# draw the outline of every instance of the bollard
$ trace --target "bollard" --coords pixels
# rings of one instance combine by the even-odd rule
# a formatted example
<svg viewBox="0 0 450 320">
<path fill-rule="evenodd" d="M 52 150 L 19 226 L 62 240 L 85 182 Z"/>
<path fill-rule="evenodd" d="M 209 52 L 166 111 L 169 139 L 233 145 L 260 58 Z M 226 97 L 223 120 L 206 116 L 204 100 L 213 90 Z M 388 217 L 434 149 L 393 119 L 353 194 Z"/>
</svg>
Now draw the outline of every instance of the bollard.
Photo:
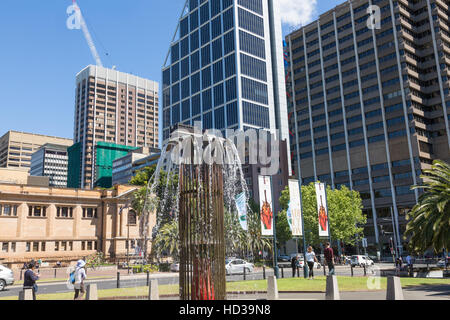
<svg viewBox="0 0 450 320">
<path fill-rule="evenodd" d="M 23 276 L 23 272 L 21 269 L 20 274 L 20 279 L 21 281 Z"/>
<path fill-rule="evenodd" d="M 364 263 L 363 267 L 364 271 L 364 276 L 368 275 L 366 273 L 366 266 Z"/>
<path fill-rule="evenodd" d="M 297 265 L 297 277 L 300 277 L 300 273 L 299 272 L 300 269 Z"/>
<path fill-rule="evenodd" d="M 263 265 L 263 278 L 265 281 L 266 278 L 265 265 Z"/>
<path fill-rule="evenodd" d="M 400 281 L 400 278 L 398 277 L 389 276 L 387 280 L 387 287 L 386 300 L 404 300 L 403 293 Z"/>
<path fill-rule="evenodd" d="M 117 288 L 120 288 L 120 272 L 117 272 Z"/>
<path fill-rule="evenodd" d="M 267 296 L 268 300 L 276 300 L 279 298 L 278 294 L 277 281 L 276 276 L 270 276 L 268 277 Z"/>
<path fill-rule="evenodd" d="M 57 276 L 57 270 L 55 267 L 54 272 L 54 278 L 58 277 Z"/>
<path fill-rule="evenodd" d="M 149 294 L 148 299 L 151 300 L 159 300 L 159 299 L 158 280 L 154 279 L 155 280 L 151 280 L 149 287 Z"/>
<path fill-rule="evenodd" d="M 284 267 L 281 267 L 282 278 L 284 278 Z"/>
<path fill-rule="evenodd" d="M 324 263 L 323 267 L 323 271 L 325 277 L 326 275 L 326 268 Z"/>
<path fill-rule="evenodd" d="M 87 287 L 86 299 L 84 300 L 98 300 L 98 297 L 97 284 L 89 284 Z"/>
<path fill-rule="evenodd" d="M 19 300 L 35 300 L 34 297 L 33 289 L 24 289 L 19 292 Z"/>
<path fill-rule="evenodd" d="M 150 274 L 148 270 L 145 272 L 147 272 L 147 276 L 146 285 L 149 286 L 149 276 Z"/>
<path fill-rule="evenodd" d="M 243 271 L 243 279 L 245 282 L 246 278 L 246 269 L 244 266 Z"/>
<path fill-rule="evenodd" d="M 328 275 L 326 281 L 326 295 L 325 299 L 328 300 L 340 300 L 340 295 L 338 287 L 337 278 L 335 275 Z"/>
<path fill-rule="evenodd" d="M 353 269 L 353 265 L 351 265 L 351 275 L 353 278 L 354 274 Z"/>
</svg>

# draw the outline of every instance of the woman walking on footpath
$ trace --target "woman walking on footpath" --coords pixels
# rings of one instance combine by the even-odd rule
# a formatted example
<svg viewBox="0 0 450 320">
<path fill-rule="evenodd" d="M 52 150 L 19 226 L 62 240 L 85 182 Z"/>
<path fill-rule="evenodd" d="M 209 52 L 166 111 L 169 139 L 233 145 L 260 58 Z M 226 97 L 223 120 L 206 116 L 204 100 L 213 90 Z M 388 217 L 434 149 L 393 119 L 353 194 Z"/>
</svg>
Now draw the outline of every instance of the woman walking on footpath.
<svg viewBox="0 0 450 320">
<path fill-rule="evenodd" d="M 314 262 L 317 262 L 317 259 L 315 254 L 311 246 L 309 246 L 307 250 L 307 252 L 305 256 L 308 266 L 309 270 L 309 280 L 312 279 L 314 279 L 314 271 L 313 273 L 314 267 Z"/>
<path fill-rule="evenodd" d="M 38 290 L 38 288 L 36 282 L 39 278 L 39 273 L 34 271 L 36 265 L 34 261 L 32 261 L 28 266 L 28 270 L 25 272 L 24 277 L 23 289 L 32 289 L 33 296 L 33 300 L 36 300 L 36 294 Z"/>
<path fill-rule="evenodd" d="M 86 278 L 86 273 L 85 268 L 86 262 L 80 259 L 77 263 L 75 273 L 75 278 L 74 289 L 75 291 L 74 300 L 81 300 L 83 297 L 85 293 L 84 281 Z"/>
</svg>

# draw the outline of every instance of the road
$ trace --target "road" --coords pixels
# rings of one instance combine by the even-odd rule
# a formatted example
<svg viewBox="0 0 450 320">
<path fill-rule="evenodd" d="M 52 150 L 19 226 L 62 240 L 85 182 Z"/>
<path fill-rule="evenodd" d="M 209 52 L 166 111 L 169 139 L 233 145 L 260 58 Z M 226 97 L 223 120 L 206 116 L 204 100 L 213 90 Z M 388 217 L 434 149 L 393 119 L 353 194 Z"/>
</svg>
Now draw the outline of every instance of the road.
<svg viewBox="0 0 450 320">
<path fill-rule="evenodd" d="M 68 289 L 66 284 L 61 282 L 53 283 L 38 282 L 39 289 L 38 294 L 64 293 L 73 291 L 72 289 Z M 129 288 L 145 286 L 147 285 L 147 279 L 146 275 L 132 275 L 130 276 L 121 276 L 120 285 L 121 288 Z M 154 274 L 150 275 L 150 279 L 157 279 L 160 285 L 178 284 L 179 273 L 166 273 L 162 274 Z M 85 283 L 89 284 L 93 283 L 97 284 L 98 290 L 112 289 L 117 288 L 117 280 L 113 278 L 114 279 L 103 279 L 91 280 L 87 279 Z M 6 288 L 6 290 L 0 293 L 0 297 L 17 296 L 22 289 L 22 285 L 15 285 Z M 264 279 L 264 274 L 262 268 L 257 268 L 251 273 L 246 275 L 246 280 L 259 280 Z M 336 275 L 341 276 L 351 276 L 351 268 L 348 266 L 336 266 Z M 282 272 L 281 268 L 279 274 L 280 278 L 288 278 L 292 277 L 292 268 L 284 268 Z M 243 273 L 238 275 L 230 275 L 226 277 L 227 282 L 238 281 L 242 281 L 244 277 Z M 359 267 L 353 268 L 354 276 L 364 276 L 364 269 Z M 323 268 L 319 269 L 315 269 L 313 273 L 317 276 L 324 276 Z M 266 269 L 265 272 L 266 277 L 274 275 L 273 269 Z M 380 268 L 392 268 L 391 264 L 384 266 L 380 265 Z M 303 277 L 303 271 L 301 268 L 299 271 L 301 277 Z M 326 271 L 328 275 L 328 269 Z"/>
</svg>

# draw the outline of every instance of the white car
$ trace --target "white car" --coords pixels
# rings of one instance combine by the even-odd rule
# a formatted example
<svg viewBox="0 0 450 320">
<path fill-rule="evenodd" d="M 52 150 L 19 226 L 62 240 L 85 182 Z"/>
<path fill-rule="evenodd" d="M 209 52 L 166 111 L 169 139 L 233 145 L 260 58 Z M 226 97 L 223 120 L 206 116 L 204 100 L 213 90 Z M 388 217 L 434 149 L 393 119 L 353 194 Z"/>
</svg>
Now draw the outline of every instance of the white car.
<svg viewBox="0 0 450 320">
<path fill-rule="evenodd" d="M 7 268 L 2 265 L 0 265 L 0 291 L 3 291 L 6 287 L 7 286 L 13 285 L 14 281 L 14 277 L 13 272 L 11 269 Z"/>
<path fill-rule="evenodd" d="M 253 272 L 254 266 L 253 264 L 247 262 L 247 261 L 240 259 L 234 259 L 230 260 L 226 260 L 226 273 L 227 275 L 236 274 L 243 274 L 245 268 L 245 273 L 248 274 L 252 272 Z"/>
<path fill-rule="evenodd" d="M 372 259 L 363 255 L 353 255 L 351 258 L 351 264 L 353 267 L 358 266 L 362 267 L 363 266 L 370 266 L 374 265 L 374 263 Z"/>
</svg>

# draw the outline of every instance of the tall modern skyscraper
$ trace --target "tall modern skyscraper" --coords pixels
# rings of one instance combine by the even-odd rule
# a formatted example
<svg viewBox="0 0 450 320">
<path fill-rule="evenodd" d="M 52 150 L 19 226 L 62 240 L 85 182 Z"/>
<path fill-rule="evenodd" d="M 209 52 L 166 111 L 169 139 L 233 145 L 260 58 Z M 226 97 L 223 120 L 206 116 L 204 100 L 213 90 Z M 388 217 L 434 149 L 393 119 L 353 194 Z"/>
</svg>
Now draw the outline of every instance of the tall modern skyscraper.
<svg viewBox="0 0 450 320">
<path fill-rule="evenodd" d="M 275 0 L 187 0 L 163 69 L 163 140 L 168 139 L 170 132 L 170 126 L 180 123 L 192 125 L 197 121 L 201 121 L 204 129 L 238 129 L 245 130 L 249 128 L 273 130 L 279 129 L 281 140 L 288 140 L 288 126 L 283 57 L 283 41 L 281 29 L 281 22 Z"/>
<path fill-rule="evenodd" d="M 390 239 L 382 234 L 380 226 L 391 233 L 390 237 L 401 239 L 406 222 L 405 215 L 418 200 L 418 192 L 410 190 L 410 186 L 420 182 L 419 176 L 423 169 L 429 168 L 434 159 L 450 160 L 449 116 L 450 112 L 449 80 L 450 72 L 450 35 L 449 2 L 440 0 L 411 1 L 407 0 L 357 0 L 346 2 L 321 15 L 318 20 L 286 36 L 289 65 L 288 91 L 291 97 L 289 105 L 293 167 L 304 184 L 318 180 L 325 182 L 334 187 L 346 186 L 360 191 L 368 221 L 364 234 L 368 236 L 369 244 L 388 243 Z"/>
<path fill-rule="evenodd" d="M 154 81 L 149 80 L 115 70 L 91 65 L 81 71 L 76 77 L 76 92 L 74 122 L 74 142 L 79 149 L 80 157 L 80 168 L 74 168 L 70 165 L 77 174 L 69 172 L 69 178 L 73 176 L 80 176 L 79 181 L 71 181 L 70 185 L 75 185 L 82 188 L 94 188 L 96 177 L 96 145 L 100 142 L 128 147 L 158 147 L 158 120 L 159 116 L 158 83 Z M 112 168 L 112 158 L 110 166 Z"/>
</svg>

